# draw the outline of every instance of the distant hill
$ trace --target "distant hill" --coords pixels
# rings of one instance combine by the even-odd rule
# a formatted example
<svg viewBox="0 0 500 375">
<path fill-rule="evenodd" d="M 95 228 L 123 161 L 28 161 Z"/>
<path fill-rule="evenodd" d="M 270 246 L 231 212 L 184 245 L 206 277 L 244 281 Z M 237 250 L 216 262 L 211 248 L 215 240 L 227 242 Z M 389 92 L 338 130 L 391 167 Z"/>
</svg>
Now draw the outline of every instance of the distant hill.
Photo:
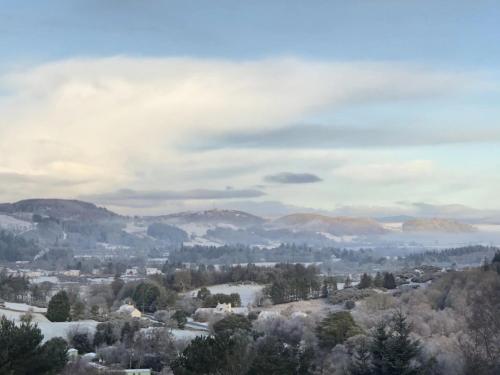
<svg viewBox="0 0 500 375">
<path fill-rule="evenodd" d="M 186 224 L 190 223 L 218 225 L 219 224 L 230 224 L 239 227 L 247 227 L 259 225 L 266 221 L 262 218 L 242 211 L 232 210 L 225 210 L 213 209 L 215 210 L 210 210 L 194 212 L 184 212 L 161 216 L 161 218 L 173 224 Z"/>
<path fill-rule="evenodd" d="M 432 218 L 423 218 L 419 219 L 414 219 L 404 222 L 402 226 L 403 232 L 423 232 L 446 233 L 471 233 L 477 231 L 475 227 L 469 224 L 457 221 L 452 219 Z"/>
<path fill-rule="evenodd" d="M 398 215 L 396 216 L 377 217 L 374 219 L 378 222 L 385 223 L 401 223 L 409 221 L 415 219 L 415 217 L 414 216 L 404 215 Z"/>
<path fill-rule="evenodd" d="M 285 216 L 274 221 L 275 225 L 291 228 L 295 228 L 304 230 L 308 230 L 316 232 L 326 232 L 335 235 L 366 235 L 383 234 L 387 232 L 379 223 L 372 219 L 366 218 L 338 217 L 333 217 L 317 214 L 299 213 Z"/>
<path fill-rule="evenodd" d="M 94 204 L 77 200 L 53 199 L 29 199 L 11 203 L 0 204 L 0 213 L 13 215 L 17 214 L 23 216 L 37 214 L 43 217 L 49 216 L 57 219 L 68 220 L 102 220 L 118 218 L 119 215 L 105 208 L 99 207 Z"/>
</svg>

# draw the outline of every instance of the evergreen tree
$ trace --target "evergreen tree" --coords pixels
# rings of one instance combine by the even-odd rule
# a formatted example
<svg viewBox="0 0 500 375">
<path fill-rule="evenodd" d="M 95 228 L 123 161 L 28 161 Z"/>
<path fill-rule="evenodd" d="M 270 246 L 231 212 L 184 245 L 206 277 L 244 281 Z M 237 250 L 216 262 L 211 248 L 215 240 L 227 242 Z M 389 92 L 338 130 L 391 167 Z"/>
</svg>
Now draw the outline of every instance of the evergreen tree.
<svg viewBox="0 0 500 375">
<path fill-rule="evenodd" d="M 93 348 L 89 339 L 89 337 L 87 333 L 76 333 L 71 339 L 71 346 L 76 349 L 77 349 L 79 354 L 85 354 L 93 351 Z"/>
<path fill-rule="evenodd" d="M 371 355 L 370 350 L 370 345 L 369 340 L 364 336 L 357 345 L 352 357 L 351 362 L 348 367 L 348 373 L 351 375 L 372 375 Z"/>
<path fill-rule="evenodd" d="M 217 334 L 226 333 L 230 334 L 235 331 L 240 330 L 248 332 L 251 331 L 252 325 L 250 321 L 247 317 L 239 315 L 234 314 L 230 314 L 221 320 L 217 322 L 213 325 L 214 332 Z"/>
<path fill-rule="evenodd" d="M 379 272 L 377 272 L 375 277 L 373 281 L 373 285 L 378 288 L 379 288 L 383 287 L 384 281 L 384 279 L 381 273 Z"/>
<path fill-rule="evenodd" d="M 400 310 L 394 314 L 389 322 L 385 321 L 381 321 L 377 326 L 372 336 L 372 341 L 370 349 L 372 357 L 373 375 L 417 375 L 423 372 L 422 366 L 413 365 L 412 362 L 420 352 L 420 342 L 410 339 L 411 326 L 407 321 L 406 317 Z"/>
<path fill-rule="evenodd" d="M 96 330 L 94 337 L 94 347 L 98 347 L 103 344 L 108 346 L 114 344 L 118 339 L 114 333 L 113 326 L 110 322 L 104 322 L 106 323 L 101 323 L 97 325 Z"/>
<path fill-rule="evenodd" d="M 350 312 L 345 311 L 341 311 L 330 314 L 318 324 L 316 331 L 319 340 L 320 346 L 327 348 L 333 348 L 338 344 L 342 344 L 346 339 L 357 334 L 361 333 L 361 329 L 355 323 Z"/>
<path fill-rule="evenodd" d="M 68 294 L 63 290 L 54 295 L 51 299 L 49 303 L 46 316 L 50 321 L 55 322 L 63 322 L 67 321 L 70 317 L 70 304 Z"/>
<path fill-rule="evenodd" d="M 412 366 L 412 360 L 420 353 L 420 344 L 418 341 L 410 339 L 411 325 L 407 323 L 407 318 L 401 311 L 397 311 L 394 315 L 391 322 L 392 336 L 390 342 L 390 349 L 389 374 L 408 375 L 418 375 L 420 369 Z"/>
<path fill-rule="evenodd" d="M 177 321 L 178 328 L 183 329 L 184 329 L 186 322 L 187 324 L 187 319 L 188 315 L 185 311 L 181 310 L 176 310 L 174 314 L 172 316 L 173 319 Z"/>
<path fill-rule="evenodd" d="M 302 374 L 310 374 L 307 368 L 301 367 L 300 361 L 301 357 L 297 346 L 286 343 L 276 336 L 266 336 L 259 342 L 256 355 L 248 374 L 249 375 L 259 375 L 263 374 L 270 375 L 280 375 L 284 374 L 297 375 L 300 368 Z"/>
<path fill-rule="evenodd" d="M 156 311 L 156 306 L 157 300 L 160 296 L 160 290 L 158 286 L 154 284 L 147 282 L 141 282 L 136 288 L 133 293 L 132 298 L 139 309 L 143 312 L 152 312 Z"/>
<path fill-rule="evenodd" d="M 348 275 L 345 280 L 344 284 L 344 288 L 350 288 L 352 285 L 352 281 L 349 275 Z"/>
<path fill-rule="evenodd" d="M 203 300 L 205 300 L 209 295 L 210 297 L 211 293 L 209 289 L 205 287 L 203 287 L 198 291 L 197 296 L 197 298 Z"/>
<path fill-rule="evenodd" d="M 39 328 L 29 321 L 23 322 L 19 325 L 2 317 L 0 321 L 0 374 L 17 375 L 17 374 L 34 375 L 52 375 L 60 372 L 67 362 L 67 346 L 64 340 L 60 338 L 55 338 L 48 341 L 42 345 L 43 336 Z"/>
<path fill-rule="evenodd" d="M 115 297 L 116 298 L 121 290 L 125 284 L 125 283 L 117 274 L 111 284 L 111 288 Z"/>
<path fill-rule="evenodd" d="M 387 362 L 390 353 L 389 342 L 390 337 L 387 331 L 387 322 L 380 321 L 377 325 L 372 335 L 372 339 L 370 347 L 370 351 L 372 356 L 373 374 L 376 375 L 384 375 L 388 374 L 387 369 Z"/>
<path fill-rule="evenodd" d="M 358 288 L 361 289 L 366 289 L 371 287 L 373 282 L 372 279 L 372 277 L 366 273 L 364 273 L 361 277 L 360 284 L 359 282 Z"/>
<path fill-rule="evenodd" d="M 387 289 L 395 289 L 397 285 L 393 274 L 388 272 L 387 271 L 384 275 L 384 280 L 383 287 Z"/>
</svg>

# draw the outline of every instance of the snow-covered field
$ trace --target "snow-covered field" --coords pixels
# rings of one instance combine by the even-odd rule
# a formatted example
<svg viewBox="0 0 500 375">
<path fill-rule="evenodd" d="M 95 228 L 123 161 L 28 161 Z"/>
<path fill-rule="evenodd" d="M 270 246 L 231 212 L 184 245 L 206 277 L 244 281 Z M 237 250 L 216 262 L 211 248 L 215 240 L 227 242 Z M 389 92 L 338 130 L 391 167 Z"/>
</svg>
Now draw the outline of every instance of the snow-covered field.
<svg viewBox="0 0 500 375">
<path fill-rule="evenodd" d="M 220 284 L 216 285 L 207 287 L 213 295 L 219 293 L 225 294 L 238 293 L 241 299 L 241 304 L 244 308 L 249 304 L 253 304 L 258 293 L 262 291 L 264 287 L 263 285 L 253 284 Z M 195 297 L 200 289 L 196 289 L 196 290 L 189 292 L 191 296 Z"/>
<path fill-rule="evenodd" d="M 387 230 L 398 232 L 402 232 L 403 222 L 388 222 L 386 223 L 381 223 L 382 227 Z"/>
<path fill-rule="evenodd" d="M 176 340 L 192 340 L 197 337 L 200 336 L 205 336 L 209 333 L 202 331 L 183 330 L 179 329 L 171 329 L 171 333 Z"/>
<path fill-rule="evenodd" d="M 29 305 L 28 304 L 20 303 L 5 302 L 4 304 L 5 308 L 11 309 L 14 310 L 27 312 L 30 311 L 40 313 L 46 313 L 47 309 Z"/>
<path fill-rule="evenodd" d="M 0 215 L 0 229 L 4 229 L 17 232 L 22 232 L 30 230 L 34 229 L 34 225 L 30 222 L 18 219 L 7 215 L 1 214 Z"/>
<path fill-rule="evenodd" d="M 73 330 L 80 331 L 87 331 L 93 333 L 95 332 L 98 322 L 91 320 L 85 320 L 87 321 L 63 322 L 50 322 L 50 321 L 38 323 L 38 326 L 41 330 L 44 336 L 44 342 L 49 340 L 55 337 L 62 337 L 66 339 L 69 332 Z"/>
<path fill-rule="evenodd" d="M 299 312 L 310 314 L 327 313 L 334 310 L 338 309 L 338 306 L 333 305 L 329 303 L 326 299 L 313 299 L 315 300 L 300 301 L 283 304 L 273 305 L 260 310 L 265 311 L 276 313 L 288 315 Z"/>
<path fill-rule="evenodd" d="M 9 309 L 0 308 L 0 317 L 4 315 L 7 319 L 16 321 L 17 322 L 21 321 L 21 317 L 26 314 L 24 313 L 26 312 L 7 310 Z M 43 315 L 39 313 L 33 313 L 32 316 L 32 320 L 34 323 L 38 323 L 49 322 L 47 318 Z"/>
<path fill-rule="evenodd" d="M 72 330 L 95 332 L 98 322 L 92 320 L 69 322 L 50 322 L 45 316 L 40 313 L 47 309 L 33 307 L 37 312 L 32 313 L 32 322 L 37 324 L 44 336 L 44 342 L 56 337 L 61 337 L 66 338 L 68 333 Z M 0 308 L 0 317 L 4 316 L 8 319 L 16 322 L 20 322 L 22 317 L 32 306 L 24 304 L 5 302 L 5 308 Z M 14 309 L 19 311 L 11 311 L 10 308 Z"/>
<path fill-rule="evenodd" d="M 30 281 L 31 283 L 38 284 L 45 282 L 50 282 L 55 284 L 59 283 L 59 278 L 55 276 L 41 276 L 30 279 Z"/>
</svg>

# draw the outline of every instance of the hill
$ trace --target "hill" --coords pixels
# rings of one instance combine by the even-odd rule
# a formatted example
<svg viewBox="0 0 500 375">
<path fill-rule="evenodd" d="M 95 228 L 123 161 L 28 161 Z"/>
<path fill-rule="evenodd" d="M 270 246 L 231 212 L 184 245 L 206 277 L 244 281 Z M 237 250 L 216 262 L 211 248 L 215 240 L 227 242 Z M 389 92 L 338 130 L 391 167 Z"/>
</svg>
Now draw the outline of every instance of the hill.
<svg viewBox="0 0 500 375">
<path fill-rule="evenodd" d="M 332 217 L 323 215 L 315 214 L 298 213 L 285 216 L 274 221 L 275 225 L 284 227 L 293 228 L 318 232 L 325 232 L 334 235 L 368 235 L 383 234 L 387 232 L 379 223 L 372 219 L 366 218 L 338 217 Z"/>
<path fill-rule="evenodd" d="M 424 218 L 420 219 L 415 219 L 407 221 L 402 225 L 403 232 L 417 232 L 460 233 L 472 233 L 477 231 L 475 227 L 469 224 L 460 222 L 456 220 L 450 219 L 433 218 L 431 219 Z"/>
<path fill-rule="evenodd" d="M 224 210 L 215 209 L 211 210 L 192 212 L 184 212 L 167 215 L 160 217 L 164 220 L 173 224 L 187 224 L 192 223 L 213 225 L 224 224 L 229 224 L 238 227 L 248 227 L 263 224 L 265 220 L 262 218 L 242 211 L 232 210 Z"/>
<path fill-rule="evenodd" d="M 102 220 L 118 218 L 119 215 L 102 207 L 99 207 L 94 204 L 77 200 L 53 199 L 29 199 L 11 203 L 0 204 L 0 213 L 22 216 L 32 215 L 36 214 L 45 217 L 50 217 L 62 220 Z"/>
</svg>

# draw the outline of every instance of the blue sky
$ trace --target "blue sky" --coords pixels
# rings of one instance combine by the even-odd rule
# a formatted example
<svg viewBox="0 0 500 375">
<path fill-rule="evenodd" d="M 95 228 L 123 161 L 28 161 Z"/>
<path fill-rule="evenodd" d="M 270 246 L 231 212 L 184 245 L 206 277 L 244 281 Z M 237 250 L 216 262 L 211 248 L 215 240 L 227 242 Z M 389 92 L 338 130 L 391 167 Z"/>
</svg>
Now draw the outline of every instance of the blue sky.
<svg viewBox="0 0 500 375">
<path fill-rule="evenodd" d="M 59 1 L 0 1 L 0 174 L 4 183 L 0 190 L 0 200 L 15 200 L 34 195 L 87 198 L 124 212 L 158 212 L 233 204 L 235 199 L 271 201 L 316 208 L 385 206 L 398 213 L 398 202 L 458 203 L 483 208 L 497 207 L 500 128 L 499 118 L 500 8 L 496 1 L 253 1 L 63 0 Z M 304 173 L 318 177 L 308 182 L 300 181 Z"/>
</svg>

